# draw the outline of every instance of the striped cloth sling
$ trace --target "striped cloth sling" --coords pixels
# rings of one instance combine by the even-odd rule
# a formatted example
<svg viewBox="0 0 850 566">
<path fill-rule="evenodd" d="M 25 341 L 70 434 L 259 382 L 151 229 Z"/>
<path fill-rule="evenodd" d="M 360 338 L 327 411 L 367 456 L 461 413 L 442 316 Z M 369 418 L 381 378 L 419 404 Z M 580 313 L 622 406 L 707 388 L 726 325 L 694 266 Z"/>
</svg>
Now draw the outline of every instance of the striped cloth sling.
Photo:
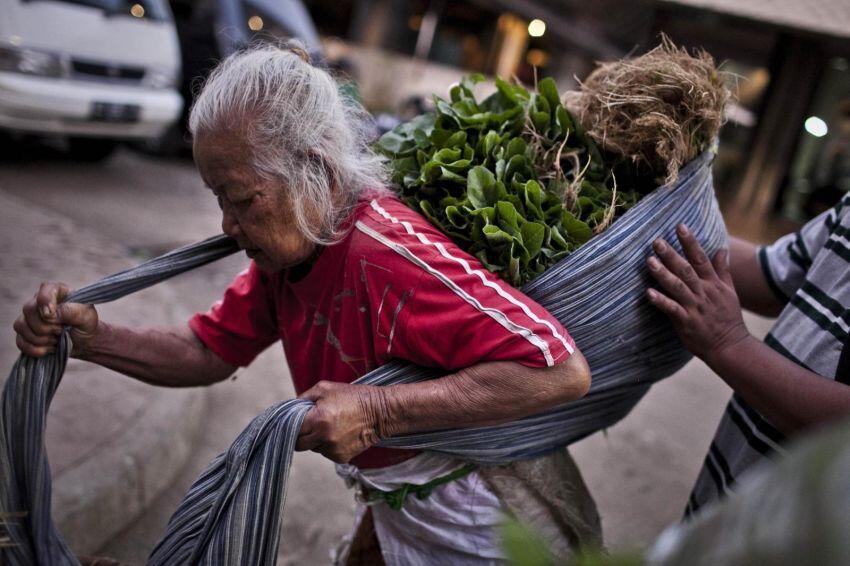
<svg viewBox="0 0 850 566">
<path fill-rule="evenodd" d="M 643 298 L 650 279 L 644 264 L 652 239 L 661 236 L 678 248 L 674 226 L 686 222 L 710 256 L 726 244 L 726 230 L 712 189 L 711 164 L 714 153 L 706 152 L 683 168 L 676 183 L 662 186 L 648 195 L 609 228 L 521 289 L 544 307 L 567 327 L 592 368 L 593 383 L 586 397 L 538 415 L 498 426 L 422 433 L 383 439 L 381 446 L 431 450 L 479 464 L 496 464 L 538 456 L 617 423 L 629 412 L 655 382 L 674 373 L 690 359 L 667 320 Z M 197 479 L 170 520 L 166 532 L 149 557 L 149 565 L 206 564 L 274 564 L 277 556 L 286 482 L 301 423 L 313 404 L 305 400 L 286 400 L 271 407 L 252 421 L 226 452 L 217 457 Z M 8 528 L 15 547 L 0 551 L 0 562 L 11 566 L 37 564 L 78 564 L 50 518 L 51 481 L 44 445 L 45 416 L 69 356 L 68 330 L 64 331 L 55 354 L 38 359 L 20 356 L 4 389 L 0 418 L 0 512 L 27 512 L 26 517 Z M 217 237 L 173 252 L 74 292 L 66 300 L 94 304 L 108 302 L 238 250 L 229 238 Z M 441 376 L 438 371 L 393 361 L 360 378 L 357 383 L 384 385 L 415 382 Z"/>
</svg>

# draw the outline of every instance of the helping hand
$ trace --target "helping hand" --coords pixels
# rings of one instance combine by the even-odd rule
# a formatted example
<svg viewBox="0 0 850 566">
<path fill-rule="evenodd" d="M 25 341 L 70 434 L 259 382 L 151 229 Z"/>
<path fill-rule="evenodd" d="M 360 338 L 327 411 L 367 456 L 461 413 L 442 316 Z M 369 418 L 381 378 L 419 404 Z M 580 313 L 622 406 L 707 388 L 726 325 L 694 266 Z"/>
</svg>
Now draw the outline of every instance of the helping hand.
<svg viewBox="0 0 850 566">
<path fill-rule="evenodd" d="M 72 327 L 70 335 L 73 345 L 72 355 L 78 355 L 84 352 L 94 338 L 98 325 L 98 314 L 93 306 L 76 303 L 59 304 L 70 292 L 69 287 L 62 283 L 44 282 L 35 296 L 23 306 L 22 313 L 14 323 L 13 327 L 17 335 L 16 340 L 17 347 L 25 354 L 35 357 L 41 357 L 53 352 L 63 325 Z"/>
<path fill-rule="evenodd" d="M 705 361 L 750 336 L 743 320 L 741 308 L 728 266 L 728 250 L 722 248 L 710 262 L 701 246 L 684 224 L 677 226 L 677 235 L 687 258 L 683 258 L 668 244 L 659 238 L 652 243 L 658 257 L 650 256 L 647 261 L 650 274 L 657 280 L 666 294 L 654 289 L 647 289 L 647 296 L 650 302 L 668 316 L 686 348 Z"/>
<path fill-rule="evenodd" d="M 368 448 L 375 445 L 380 440 L 379 425 L 382 417 L 383 395 L 380 387 L 365 385 L 347 384 L 325 381 L 320 382 L 298 397 L 314 401 L 317 405 L 306 414 L 295 450 L 313 450 L 338 463 L 345 463 Z"/>
</svg>

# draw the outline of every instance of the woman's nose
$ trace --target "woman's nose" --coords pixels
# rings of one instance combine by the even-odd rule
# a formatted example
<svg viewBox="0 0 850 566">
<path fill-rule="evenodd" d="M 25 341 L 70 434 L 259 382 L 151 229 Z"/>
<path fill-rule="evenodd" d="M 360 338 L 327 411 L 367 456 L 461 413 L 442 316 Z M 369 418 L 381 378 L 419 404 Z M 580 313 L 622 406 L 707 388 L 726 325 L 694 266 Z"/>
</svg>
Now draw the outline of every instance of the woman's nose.
<svg viewBox="0 0 850 566">
<path fill-rule="evenodd" d="M 240 234 L 240 229 L 235 214 L 231 211 L 229 206 L 224 206 L 222 212 L 222 232 L 226 235 L 235 238 Z"/>
</svg>

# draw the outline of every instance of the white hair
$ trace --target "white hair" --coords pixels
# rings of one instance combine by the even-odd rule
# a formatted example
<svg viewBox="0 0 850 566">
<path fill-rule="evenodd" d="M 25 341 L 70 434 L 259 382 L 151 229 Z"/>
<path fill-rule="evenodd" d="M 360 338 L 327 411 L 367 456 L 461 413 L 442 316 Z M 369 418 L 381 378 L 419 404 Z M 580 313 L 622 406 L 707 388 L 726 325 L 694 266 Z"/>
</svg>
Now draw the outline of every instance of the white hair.
<svg viewBox="0 0 850 566">
<path fill-rule="evenodd" d="M 354 101 L 342 98 L 335 80 L 325 71 L 309 63 L 309 58 L 299 42 L 292 42 L 281 47 L 266 44 L 252 47 L 229 56 L 212 72 L 192 108 L 189 119 L 189 129 L 194 137 L 203 132 L 218 132 L 231 130 L 240 134 L 248 145 L 257 174 L 263 178 L 280 181 L 287 190 L 297 227 L 304 237 L 318 244 L 329 244 L 339 240 L 342 235 L 340 223 L 366 189 L 385 190 L 386 172 L 382 160 L 369 148 L 365 110 Z"/>
</svg>

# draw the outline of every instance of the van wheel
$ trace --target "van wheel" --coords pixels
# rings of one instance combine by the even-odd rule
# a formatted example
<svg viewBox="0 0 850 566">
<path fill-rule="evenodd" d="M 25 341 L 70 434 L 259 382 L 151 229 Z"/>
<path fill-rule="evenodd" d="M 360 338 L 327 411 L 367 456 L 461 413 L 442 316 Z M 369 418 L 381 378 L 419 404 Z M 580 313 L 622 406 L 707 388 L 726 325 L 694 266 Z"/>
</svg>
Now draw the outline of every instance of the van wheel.
<svg viewBox="0 0 850 566">
<path fill-rule="evenodd" d="M 92 162 L 97 162 L 102 160 L 111 155 L 117 146 L 117 142 L 110 140 L 91 138 L 68 138 L 68 144 L 69 152 L 72 158 L 79 161 Z"/>
</svg>

